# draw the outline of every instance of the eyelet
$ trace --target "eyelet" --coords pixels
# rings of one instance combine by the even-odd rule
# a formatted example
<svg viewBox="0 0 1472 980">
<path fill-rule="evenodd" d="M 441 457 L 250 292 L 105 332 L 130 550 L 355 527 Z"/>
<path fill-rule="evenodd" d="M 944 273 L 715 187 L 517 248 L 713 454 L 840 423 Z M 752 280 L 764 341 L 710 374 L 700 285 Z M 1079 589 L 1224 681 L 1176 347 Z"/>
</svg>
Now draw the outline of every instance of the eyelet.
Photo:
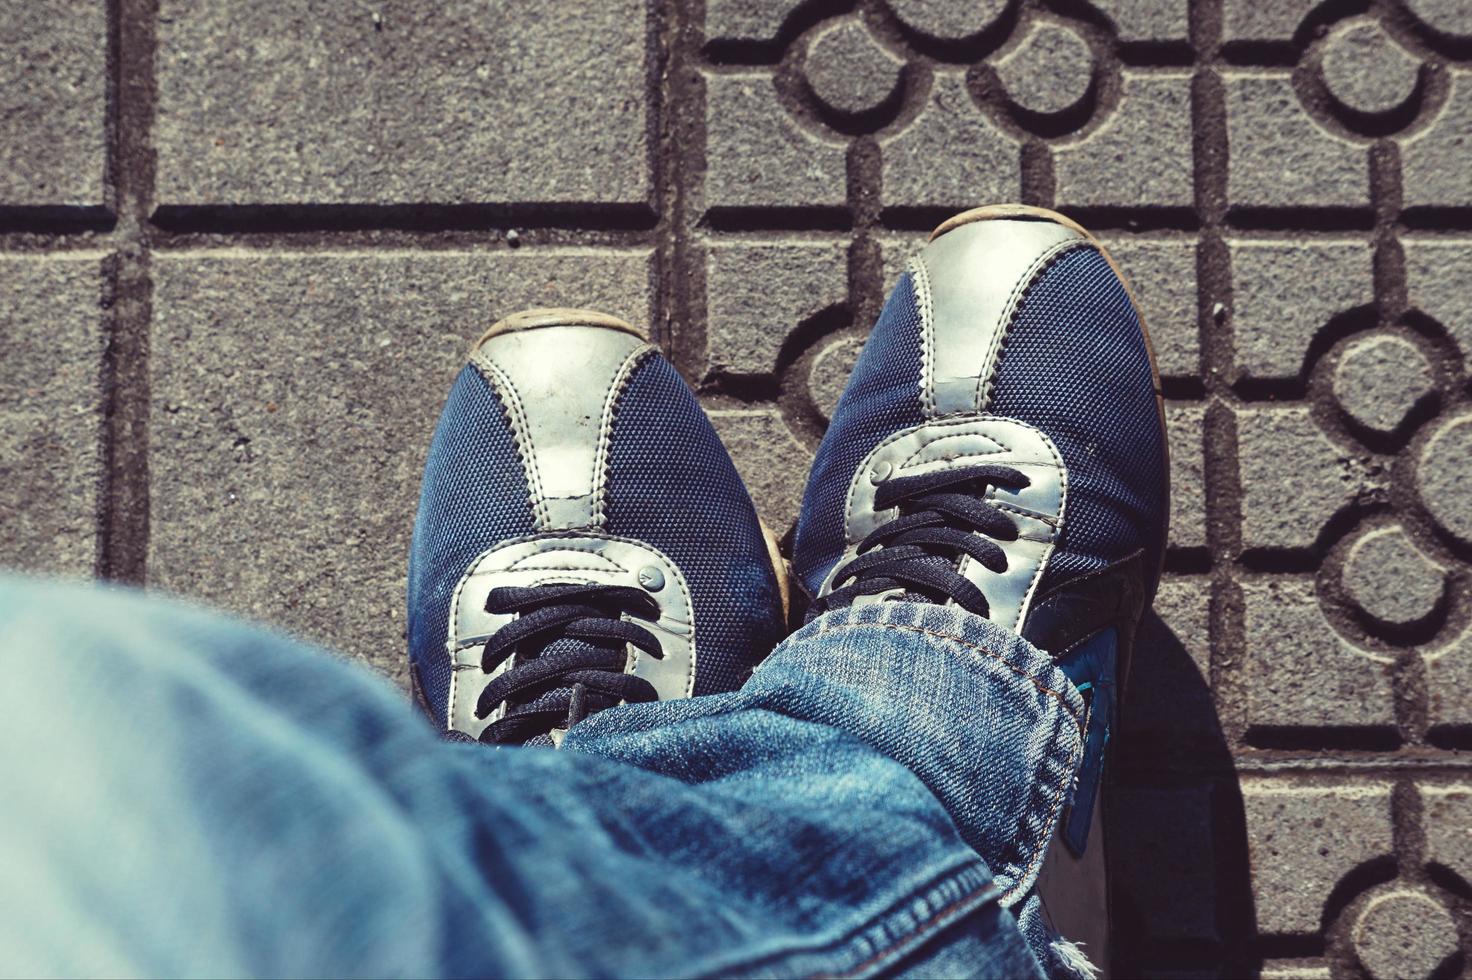
<svg viewBox="0 0 1472 980">
<path fill-rule="evenodd" d="M 665 579 L 663 573 L 656 566 L 645 566 L 638 571 L 637 578 L 640 585 L 646 590 L 652 592 L 658 592 L 665 586 Z"/>
</svg>

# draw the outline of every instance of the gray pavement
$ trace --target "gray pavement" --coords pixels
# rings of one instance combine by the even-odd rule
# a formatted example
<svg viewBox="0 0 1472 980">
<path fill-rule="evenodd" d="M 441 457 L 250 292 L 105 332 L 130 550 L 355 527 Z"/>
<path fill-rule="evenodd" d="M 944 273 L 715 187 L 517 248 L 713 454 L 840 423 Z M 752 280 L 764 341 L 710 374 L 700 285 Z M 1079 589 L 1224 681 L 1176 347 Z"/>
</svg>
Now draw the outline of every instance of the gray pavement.
<svg viewBox="0 0 1472 980">
<path fill-rule="evenodd" d="M 1112 798 L 1121 973 L 1163 976 L 1467 976 L 1472 964 L 1472 270 L 1472 7 L 1463 0 L 946 0 L 718 0 L 570 2 L 0 0 L 0 338 L 0 563 L 32 570 L 102 576 L 201 598 L 336 648 L 402 682 L 405 553 L 427 437 L 468 340 L 501 314 L 529 305 L 592 305 L 649 324 L 710 409 L 770 523 L 790 528 L 809 458 L 864 335 L 908 254 L 953 210 L 1004 199 L 1058 207 L 1099 232 L 1133 278 L 1156 340 L 1167 395 L 1175 481 L 1168 571 L 1129 694 Z"/>
</svg>

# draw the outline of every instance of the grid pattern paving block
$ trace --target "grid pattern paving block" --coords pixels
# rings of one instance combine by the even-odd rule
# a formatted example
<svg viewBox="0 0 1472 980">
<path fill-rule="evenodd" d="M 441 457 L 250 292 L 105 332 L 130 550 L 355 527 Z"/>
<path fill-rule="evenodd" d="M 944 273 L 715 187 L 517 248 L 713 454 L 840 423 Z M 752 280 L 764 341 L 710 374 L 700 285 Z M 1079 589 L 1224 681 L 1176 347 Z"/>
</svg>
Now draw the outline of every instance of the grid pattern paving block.
<svg viewBox="0 0 1472 980">
<path fill-rule="evenodd" d="M 1118 30 L 1121 40 L 1152 42 L 1183 41 L 1189 37 L 1189 14 L 1190 0 L 1095 0 L 1094 5 L 1107 14 Z"/>
<path fill-rule="evenodd" d="M 1230 246 L 1234 288 L 1233 321 L 1236 337 L 1238 376 L 1255 379 L 1288 379 L 1298 377 L 1313 337 L 1333 318 L 1368 306 L 1374 301 L 1371 277 L 1372 252 L 1368 241 L 1312 241 L 1302 242 L 1233 241 Z M 1315 285 L 1310 292 L 1302 288 L 1309 281 Z"/>
<path fill-rule="evenodd" d="M 1367 781 L 1334 785 L 1302 785 L 1295 781 L 1254 778 L 1244 780 L 1242 789 L 1249 851 L 1256 894 L 1256 922 L 1260 932 L 1278 935 L 1311 935 L 1319 932 L 1325 899 L 1344 876 L 1362 865 L 1392 853 L 1390 784 Z"/>
<path fill-rule="evenodd" d="M 844 304 L 847 298 L 846 242 L 776 242 L 769 243 L 720 243 L 710 249 L 707 261 L 708 320 L 707 329 L 709 367 L 713 371 L 749 375 L 771 375 L 777 368 L 778 354 L 791 331 L 822 310 Z"/>
<path fill-rule="evenodd" d="M 1331 133 L 1308 115 L 1287 72 L 1261 73 L 1231 73 L 1225 78 L 1230 159 L 1228 194 L 1233 207 L 1260 208 L 1369 208 L 1369 160 L 1364 148 Z"/>
<path fill-rule="evenodd" d="M 1460 783 L 1447 785 L 1423 784 L 1419 787 L 1427 836 L 1427 861 L 1455 873 L 1466 883 L 1472 884 L 1472 784 Z"/>
<path fill-rule="evenodd" d="M 1306 549 L 1313 545 L 1330 518 L 1352 501 L 1384 494 L 1384 475 L 1373 459 L 1347 450 L 1331 442 L 1313 420 L 1309 408 L 1298 406 L 1257 406 L 1238 409 L 1238 433 L 1242 490 L 1242 535 L 1244 548 Z"/>
<path fill-rule="evenodd" d="M 7 256 L 0 260 L 0 278 L 7 286 L 0 299 L 0 336 L 5 342 L 5 355 L 0 360 L 0 566 L 32 571 L 87 576 L 94 572 L 97 536 L 96 515 L 102 472 L 99 438 L 102 424 L 101 359 L 103 350 L 102 261 L 94 255 L 63 256 Z"/>
<path fill-rule="evenodd" d="M 0 206 L 78 205 L 97 206 L 104 204 L 107 26 L 106 4 L 93 0 L 0 0 L 0 108 Z"/>
<path fill-rule="evenodd" d="M 1472 70 L 1452 70 L 1450 74 L 1450 90 L 1445 104 L 1427 129 L 1405 141 L 1402 153 L 1405 184 L 1404 203 L 1407 208 L 1437 206 L 1472 207 L 1472 168 L 1466 164 L 1472 147 L 1472 78 Z"/>
<path fill-rule="evenodd" d="M 882 186 L 887 207 L 928 207 L 962 210 L 980 201 L 1014 200 L 1020 193 L 1020 158 L 1017 143 L 984 115 L 966 87 L 964 71 L 937 71 L 918 116 L 906 128 L 882 143 Z"/>
<path fill-rule="evenodd" d="M 1270 577 L 1242 584 L 1248 674 L 1248 720 L 1255 728 L 1294 729 L 1321 727 L 1348 728 L 1390 728 L 1395 722 L 1389 657 L 1354 647 L 1337 634 L 1322 612 L 1312 582 L 1295 578 Z"/>
<path fill-rule="evenodd" d="M 1410 239 L 1405 244 L 1406 285 L 1411 306 L 1435 320 L 1454 342 L 1465 366 L 1472 367 L 1472 290 L 1466 289 L 1466 283 L 1472 282 L 1472 239 L 1461 238 L 1444 240 Z"/>
<path fill-rule="evenodd" d="M 1186 73 L 1125 71 L 1121 80 L 1120 106 L 1091 133 L 1055 151 L 1058 204 L 1077 207 L 1190 207 L 1194 200 L 1192 175 L 1190 75 Z"/>
<path fill-rule="evenodd" d="M 769 73 L 714 74 L 705 79 L 707 136 L 705 186 L 707 208 L 841 206 L 846 200 L 846 164 L 843 144 L 818 137 L 802 128 L 781 104 Z"/>
<path fill-rule="evenodd" d="M 1472 627 L 1468 627 L 1445 644 L 1423 652 L 1428 679 L 1428 720 L 1433 730 L 1443 729 L 1465 733 L 1468 726 L 1472 726 L 1472 701 L 1465 692 L 1472 689 Z"/>
<path fill-rule="evenodd" d="M 647 323 L 649 256 L 641 251 L 527 250 L 486 253 L 181 254 L 156 261 L 151 459 L 153 516 L 149 561 L 150 581 L 273 622 L 370 661 L 386 673 L 401 674 L 406 559 L 425 448 L 451 382 L 480 331 L 506 312 L 569 300 Z"/>
<path fill-rule="evenodd" d="M 645 85 L 646 13 L 640 0 L 615 0 L 594 4 L 459 0 L 420 4 L 358 3 L 332 6 L 309 0 L 247 5 L 162 0 L 158 44 L 158 198 L 163 205 L 239 203 L 646 202 L 650 193 Z"/>
</svg>

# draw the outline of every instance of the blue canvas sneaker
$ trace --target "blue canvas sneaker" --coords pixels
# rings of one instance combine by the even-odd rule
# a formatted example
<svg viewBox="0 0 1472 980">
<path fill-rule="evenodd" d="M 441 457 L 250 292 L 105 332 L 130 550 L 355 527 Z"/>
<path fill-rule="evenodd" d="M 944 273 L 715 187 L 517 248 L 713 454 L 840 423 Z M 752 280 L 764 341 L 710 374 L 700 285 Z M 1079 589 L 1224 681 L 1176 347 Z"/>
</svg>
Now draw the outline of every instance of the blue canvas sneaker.
<svg viewBox="0 0 1472 980">
<path fill-rule="evenodd" d="M 1118 687 L 1127 675 L 1136 626 L 1154 594 L 1162 565 L 1168 517 L 1168 464 L 1162 400 L 1149 339 L 1118 267 L 1095 239 L 1068 218 L 1040 209 L 1008 204 L 968 211 L 940 225 L 894 289 L 854 368 L 815 458 L 796 531 L 793 566 L 815 614 L 829 608 L 899 598 L 957 604 L 1020 634 L 1049 653 L 1080 690 L 1088 706 L 1084 755 L 1072 804 L 1038 883 L 1048 914 L 1065 938 L 1085 941 L 1092 956 L 1107 959 L 1107 898 L 1097 797 Z"/>
<path fill-rule="evenodd" d="M 496 743 L 558 745 L 567 728 L 592 713 L 622 703 L 678 698 L 736 689 L 785 632 L 786 578 L 771 535 L 764 531 L 735 468 L 690 389 L 641 331 L 616 318 L 586 310 L 529 310 L 496 323 L 477 343 L 451 391 L 430 448 L 412 544 L 408 596 L 410 674 L 423 707 L 453 737 Z"/>
</svg>

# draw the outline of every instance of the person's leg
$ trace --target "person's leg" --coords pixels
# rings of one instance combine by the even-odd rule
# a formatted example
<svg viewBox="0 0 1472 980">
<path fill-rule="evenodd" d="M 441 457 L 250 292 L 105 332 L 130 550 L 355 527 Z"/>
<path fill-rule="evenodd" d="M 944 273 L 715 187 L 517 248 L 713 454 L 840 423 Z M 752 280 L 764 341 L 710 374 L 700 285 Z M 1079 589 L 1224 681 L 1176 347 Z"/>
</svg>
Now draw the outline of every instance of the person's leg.
<svg viewBox="0 0 1472 980">
<path fill-rule="evenodd" d="M 787 640 L 737 693 L 610 708 L 571 728 L 560 750 L 446 743 L 383 681 L 283 638 L 185 608 L 120 592 L 11 581 L 0 587 L 0 641 L 7 683 L 0 687 L 0 734 L 7 802 L 0 819 L 0 974 L 271 975 L 1039 975 L 1038 965 L 1005 905 L 1031 885 L 1081 751 L 1079 698 L 1049 661 L 1017 637 L 961 610 L 903 602 L 832 612 Z"/>
</svg>

